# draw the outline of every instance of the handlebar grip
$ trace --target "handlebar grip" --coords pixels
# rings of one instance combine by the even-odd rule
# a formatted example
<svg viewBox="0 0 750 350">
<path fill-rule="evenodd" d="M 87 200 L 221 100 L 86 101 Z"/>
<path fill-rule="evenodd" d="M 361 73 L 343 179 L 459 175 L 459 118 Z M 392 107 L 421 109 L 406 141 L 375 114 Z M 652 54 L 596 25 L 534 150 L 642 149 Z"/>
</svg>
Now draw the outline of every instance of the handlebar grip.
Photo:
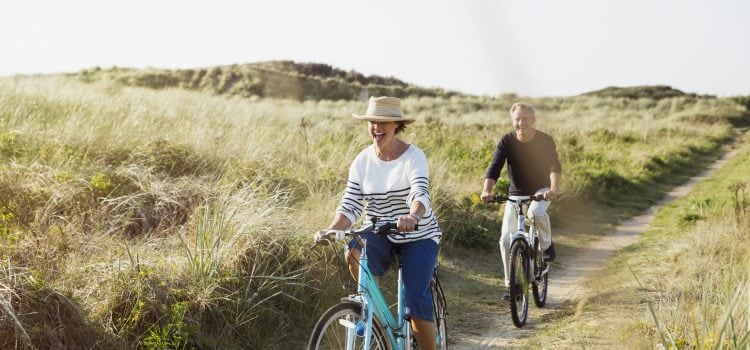
<svg viewBox="0 0 750 350">
<path fill-rule="evenodd" d="M 394 222 L 390 222 L 385 224 L 380 227 L 379 231 L 384 232 L 390 230 L 396 230 L 397 228 L 397 224 Z"/>
<path fill-rule="evenodd" d="M 394 222 L 390 222 L 380 226 L 377 232 L 379 234 L 384 235 L 397 232 L 397 224 Z M 418 230 L 419 225 L 417 223 L 414 228 L 415 231 Z"/>
<path fill-rule="evenodd" d="M 499 203 L 504 202 L 508 200 L 508 197 L 500 195 L 493 195 L 489 202 L 492 203 Z"/>
</svg>

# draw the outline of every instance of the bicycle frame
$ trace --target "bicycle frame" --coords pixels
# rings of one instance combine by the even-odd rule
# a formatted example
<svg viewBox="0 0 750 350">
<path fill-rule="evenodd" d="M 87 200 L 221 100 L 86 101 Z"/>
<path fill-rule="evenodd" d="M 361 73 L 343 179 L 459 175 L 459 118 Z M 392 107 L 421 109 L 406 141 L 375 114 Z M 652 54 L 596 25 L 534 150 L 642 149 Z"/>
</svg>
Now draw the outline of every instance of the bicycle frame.
<svg viewBox="0 0 750 350">
<path fill-rule="evenodd" d="M 347 236 L 359 241 L 360 253 L 356 261 L 358 271 L 356 292 L 341 299 L 341 303 L 329 308 L 317 323 L 309 342 L 309 349 L 317 349 L 330 326 L 335 325 L 344 327 L 332 331 L 331 341 L 326 343 L 352 350 L 355 345 L 359 349 L 368 349 L 375 343 L 374 339 L 378 339 L 378 343 L 394 350 L 410 350 L 414 341 L 409 314 L 409 308 L 405 306 L 405 290 L 401 262 L 398 267 L 397 310 L 392 310 L 369 267 L 367 255 L 367 239 L 360 236 L 371 231 L 379 235 L 392 234 L 396 229 L 395 223 L 376 224 L 377 219 L 373 219 L 371 224 L 356 230 L 340 231 L 329 231 L 321 236 L 316 236 L 316 245 L 322 243 L 326 245 L 336 240 L 342 240 Z M 433 296 L 433 309 L 436 319 L 436 342 L 445 350 L 447 330 L 444 321 L 447 314 L 445 299 L 437 277 L 437 263 L 436 261 L 430 286 Z M 342 249 L 347 250 L 347 244 L 343 244 Z M 350 315 L 345 317 L 338 316 Z"/>
<path fill-rule="evenodd" d="M 396 319 L 390 310 L 383 294 L 375 281 L 367 263 L 366 250 L 366 239 L 362 239 L 362 251 L 359 260 L 359 273 L 357 294 L 344 298 L 346 300 L 353 301 L 361 304 L 366 317 L 364 348 L 369 349 L 372 336 L 373 317 L 377 317 L 386 329 L 386 333 L 390 343 L 395 344 L 397 349 L 405 349 L 407 336 L 410 329 L 405 317 L 409 310 L 404 305 L 404 289 L 402 271 L 400 267 L 398 271 L 397 315 Z M 348 332 L 348 340 L 347 349 L 351 349 L 351 345 L 355 335 L 355 330 L 351 327 Z"/>
<path fill-rule="evenodd" d="M 533 252 L 532 249 L 534 240 L 538 234 L 534 226 L 533 218 L 528 232 L 525 229 L 525 221 L 526 215 L 524 211 L 524 204 L 529 201 L 534 200 L 540 200 L 544 199 L 538 195 L 534 196 L 517 196 L 497 197 L 493 200 L 498 201 L 503 200 L 510 203 L 516 211 L 517 221 L 517 226 L 516 230 L 511 237 L 511 246 L 517 240 L 523 240 L 527 249 L 530 254 L 530 259 L 526 260 L 528 264 L 531 264 L 532 258 L 538 252 Z M 531 275 L 526 276 L 529 281 L 537 281 Z M 526 270 L 529 275 L 531 272 L 530 265 Z M 542 272 L 546 274 L 549 268 L 548 266 L 547 269 Z"/>
<path fill-rule="evenodd" d="M 525 229 L 525 214 L 523 208 L 524 201 L 528 200 L 530 196 L 515 197 L 517 196 L 509 196 L 508 201 L 512 203 L 517 213 L 517 229 L 515 233 L 511 236 L 511 243 L 517 239 L 523 239 L 526 243 L 528 247 L 532 246 L 534 237 L 536 233 L 533 226 L 533 218 L 528 233 Z"/>
</svg>

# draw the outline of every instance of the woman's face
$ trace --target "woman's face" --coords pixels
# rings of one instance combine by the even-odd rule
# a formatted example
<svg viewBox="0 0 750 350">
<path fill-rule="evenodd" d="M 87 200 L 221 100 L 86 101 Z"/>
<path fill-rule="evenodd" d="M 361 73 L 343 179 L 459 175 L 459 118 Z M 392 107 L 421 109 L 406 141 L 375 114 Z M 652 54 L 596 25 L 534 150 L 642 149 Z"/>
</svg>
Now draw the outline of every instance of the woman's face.
<svg viewBox="0 0 750 350">
<path fill-rule="evenodd" d="M 381 147 L 388 144 L 394 140 L 395 136 L 395 131 L 399 124 L 398 122 L 380 122 L 368 121 L 368 128 L 371 138 L 373 142 L 377 147 Z"/>
</svg>

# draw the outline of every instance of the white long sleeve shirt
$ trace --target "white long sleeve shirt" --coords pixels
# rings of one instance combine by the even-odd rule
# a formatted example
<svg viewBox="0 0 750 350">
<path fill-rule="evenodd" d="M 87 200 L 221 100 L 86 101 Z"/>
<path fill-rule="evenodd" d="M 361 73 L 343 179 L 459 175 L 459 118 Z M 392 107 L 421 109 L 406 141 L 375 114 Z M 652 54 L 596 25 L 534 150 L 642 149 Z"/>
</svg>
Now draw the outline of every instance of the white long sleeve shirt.
<svg viewBox="0 0 750 350">
<path fill-rule="evenodd" d="M 414 145 L 409 145 L 408 149 L 397 159 L 390 161 L 383 161 L 377 157 L 374 144 L 361 151 L 350 166 L 347 186 L 337 212 L 343 214 L 354 224 L 364 211 L 367 221 L 372 217 L 377 217 L 379 222 L 395 222 L 398 218 L 409 214 L 411 205 L 416 201 L 421 202 L 425 208 L 425 212 L 418 222 L 418 231 L 401 234 L 393 234 L 388 236 L 389 240 L 395 243 L 404 243 L 424 239 L 432 239 L 438 242 L 442 234 L 430 204 L 428 164 L 424 153 Z"/>
</svg>

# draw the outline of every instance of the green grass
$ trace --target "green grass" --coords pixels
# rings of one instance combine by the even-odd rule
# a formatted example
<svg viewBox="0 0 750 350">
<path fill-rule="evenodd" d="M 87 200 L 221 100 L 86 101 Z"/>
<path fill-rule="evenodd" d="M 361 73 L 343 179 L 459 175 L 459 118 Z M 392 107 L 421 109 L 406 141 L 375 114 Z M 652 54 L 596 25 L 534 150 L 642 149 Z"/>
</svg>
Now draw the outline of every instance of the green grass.
<svg viewBox="0 0 750 350">
<path fill-rule="evenodd" d="M 224 93 L 147 80 L 149 88 L 132 86 L 121 77 L 151 74 L 127 69 L 108 78 L 74 75 L 0 78 L 0 256 L 6 273 L 0 277 L 0 300 L 4 300 L 0 336 L 3 346 L 60 347 L 75 338 L 94 347 L 120 348 L 172 346 L 234 348 L 301 347 L 318 315 L 346 291 L 341 290 L 336 260 L 307 250 L 312 231 L 327 226 L 343 191 L 349 162 L 369 143 L 364 125 L 349 115 L 366 107 L 363 102 L 309 98 L 280 99 Z M 665 188 L 692 174 L 720 153 L 719 146 L 731 139 L 736 121 L 748 118 L 744 107 L 729 100 L 682 95 L 663 99 L 584 96 L 527 100 L 539 108 L 538 127 L 555 136 L 564 167 L 563 190 L 566 196 L 553 208 L 554 225 L 570 235 L 560 237 L 561 246 L 575 248 L 597 237 L 600 228 L 653 202 Z M 506 95 L 495 98 L 449 94 L 408 95 L 403 101 L 405 113 L 416 118 L 403 137 L 426 151 L 430 165 L 433 201 L 445 234 L 443 250 L 447 292 L 454 316 L 462 319 L 487 307 L 499 279 L 496 256 L 497 209 L 477 205 L 476 194 L 498 138 L 511 127 L 507 110 L 517 97 Z M 69 305 L 69 312 L 55 313 L 45 299 Z M 393 87 L 401 85 L 384 78 L 370 83 Z M 479 266 L 464 256 L 477 256 Z M 594 221 L 581 224 L 593 212 Z M 282 345 L 276 334 L 285 334 Z"/>
<path fill-rule="evenodd" d="M 560 321 L 547 326 L 527 343 L 531 346 L 544 344 L 565 347 L 595 348 L 605 346 L 611 348 L 650 349 L 659 346 L 675 349 L 745 349 L 750 343 L 750 323 L 748 299 L 750 291 L 750 242 L 748 238 L 750 226 L 750 194 L 747 190 L 747 174 L 750 170 L 750 149 L 747 136 L 739 154 L 709 179 L 701 183 L 687 196 L 670 203 L 657 213 L 650 230 L 645 233 L 633 244 L 621 250 L 612 262 L 585 283 L 591 293 L 578 306 L 574 315 L 561 317 Z"/>
</svg>

